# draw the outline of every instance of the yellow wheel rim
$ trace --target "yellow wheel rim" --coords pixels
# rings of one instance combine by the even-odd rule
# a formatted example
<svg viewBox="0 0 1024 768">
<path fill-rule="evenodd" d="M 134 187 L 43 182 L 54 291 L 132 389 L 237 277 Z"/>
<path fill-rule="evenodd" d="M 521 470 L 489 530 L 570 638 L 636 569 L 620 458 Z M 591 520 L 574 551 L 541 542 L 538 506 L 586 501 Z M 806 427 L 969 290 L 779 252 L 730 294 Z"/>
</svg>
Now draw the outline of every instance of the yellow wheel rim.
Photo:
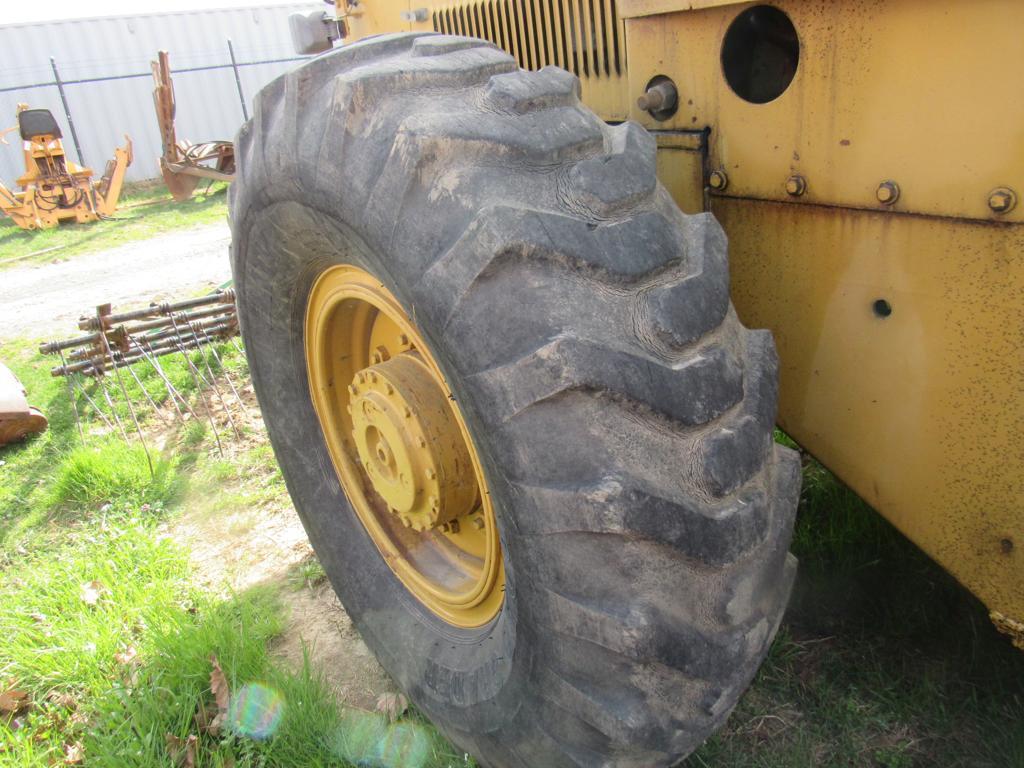
<svg viewBox="0 0 1024 768">
<path fill-rule="evenodd" d="M 491 499 L 476 450 L 455 398 L 425 341 L 392 293 L 370 274 L 352 265 L 331 266 L 316 280 L 308 301 L 305 319 L 305 357 L 312 400 L 341 485 L 356 514 L 390 568 L 413 595 L 434 614 L 452 625 L 468 628 L 482 626 L 497 616 L 503 602 L 504 574 L 501 549 Z"/>
</svg>

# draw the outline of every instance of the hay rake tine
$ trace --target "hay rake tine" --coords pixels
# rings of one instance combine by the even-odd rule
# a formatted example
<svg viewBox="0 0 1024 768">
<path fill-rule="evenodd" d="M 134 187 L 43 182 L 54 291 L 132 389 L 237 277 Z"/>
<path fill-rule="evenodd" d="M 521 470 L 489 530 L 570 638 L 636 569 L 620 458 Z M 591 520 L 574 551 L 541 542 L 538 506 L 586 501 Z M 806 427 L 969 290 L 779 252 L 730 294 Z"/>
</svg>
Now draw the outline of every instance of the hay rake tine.
<svg viewBox="0 0 1024 768">
<path fill-rule="evenodd" d="M 75 398 L 73 385 L 70 377 L 65 377 L 69 398 L 71 402 L 75 418 L 75 422 L 83 445 L 86 443 L 80 417 L 76 398 Z M 63 366 L 67 364 L 62 350 L 60 355 Z"/>
<path fill-rule="evenodd" d="M 208 399 L 202 386 L 199 381 L 198 371 L 192 362 L 182 344 L 179 341 L 175 346 L 182 356 L 191 375 L 205 407 L 210 424 L 214 434 L 215 440 L 220 456 L 224 456 L 223 448 L 215 421 L 214 415 Z"/>
<path fill-rule="evenodd" d="M 228 421 L 237 439 L 241 439 L 241 434 L 231 414 L 230 409 L 224 396 L 217 382 L 208 358 L 207 351 L 210 346 L 210 341 L 208 336 L 203 331 L 203 334 L 207 341 L 205 344 L 201 344 L 198 348 L 210 378 L 211 384 L 219 399 L 223 408 Z M 192 324 L 188 325 L 197 339 L 200 331 Z"/>
<path fill-rule="evenodd" d="M 242 437 L 230 412 L 230 410 L 217 382 L 206 354 L 206 345 L 201 344 L 197 346 L 197 350 L 205 366 L 210 378 L 210 385 L 216 394 L 224 410 L 228 422 L 237 438 Z M 188 326 L 198 340 L 198 332 L 190 322 Z M 177 333 L 177 326 L 172 317 L 172 322 Z"/>
<path fill-rule="evenodd" d="M 105 372 L 99 371 L 97 377 L 105 400 L 110 409 L 116 423 L 126 444 L 130 442 L 120 417 L 112 401 L 106 385 L 105 376 Z"/>
<path fill-rule="evenodd" d="M 128 394 L 121 375 L 119 366 L 109 345 L 101 313 L 97 311 L 97 319 L 101 326 L 99 337 L 102 342 L 105 354 L 111 361 L 117 382 L 126 403 L 147 460 L 151 479 L 155 479 L 155 471 L 153 466 L 152 459 L 133 404 Z"/>
<path fill-rule="evenodd" d="M 221 370 L 233 394 L 241 409 L 245 412 L 246 407 L 230 375 L 225 367 L 221 358 L 217 352 L 213 343 L 213 340 L 209 337 L 204 328 L 200 327 L 203 336 L 206 340 L 209 349 Z"/>
<path fill-rule="evenodd" d="M 167 419 L 160 411 L 156 403 L 148 392 L 140 379 L 133 369 L 131 364 L 125 364 L 124 366 L 128 371 L 157 416 L 166 424 Z"/>
<path fill-rule="evenodd" d="M 80 378 L 77 379 L 80 392 L 85 398 L 94 411 L 102 420 L 109 429 L 113 429 L 114 425 L 107 417 L 106 415 L 89 394 L 84 384 Z M 81 374 L 76 374 L 77 377 L 81 377 Z"/>
<path fill-rule="evenodd" d="M 195 419 L 200 419 L 192 408 L 185 397 L 177 390 L 167 376 L 159 362 L 157 356 L 151 354 L 152 350 L 147 351 L 147 349 L 137 342 L 133 340 L 133 342 L 142 355 L 149 361 L 163 382 L 171 398 L 172 403 L 178 415 L 184 424 L 184 415 L 178 405 L 178 399 Z"/>
</svg>

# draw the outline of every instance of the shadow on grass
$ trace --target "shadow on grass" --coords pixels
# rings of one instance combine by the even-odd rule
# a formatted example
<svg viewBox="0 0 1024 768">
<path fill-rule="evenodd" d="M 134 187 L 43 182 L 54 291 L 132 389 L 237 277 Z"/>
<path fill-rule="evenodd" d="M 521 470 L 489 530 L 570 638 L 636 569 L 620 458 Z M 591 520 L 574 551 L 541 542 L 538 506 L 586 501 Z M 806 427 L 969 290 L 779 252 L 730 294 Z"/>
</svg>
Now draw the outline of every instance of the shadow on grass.
<svg viewBox="0 0 1024 768">
<path fill-rule="evenodd" d="M 785 620 L 765 665 L 724 730 L 687 761 L 685 766 L 773 766 L 846 765 L 897 768 L 916 766 L 1024 766 L 1024 655 L 992 627 L 985 608 L 947 573 L 808 455 L 804 457 L 804 482 L 792 548 L 801 565 Z"/>
</svg>

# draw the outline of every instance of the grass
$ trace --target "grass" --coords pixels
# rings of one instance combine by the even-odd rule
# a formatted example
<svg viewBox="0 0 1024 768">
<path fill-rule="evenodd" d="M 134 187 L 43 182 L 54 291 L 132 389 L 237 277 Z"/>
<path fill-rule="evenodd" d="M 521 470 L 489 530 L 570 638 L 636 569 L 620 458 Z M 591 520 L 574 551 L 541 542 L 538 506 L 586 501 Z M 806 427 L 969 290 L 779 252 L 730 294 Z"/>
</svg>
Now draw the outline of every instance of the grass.
<svg viewBox="0 0 1024 768">
<path fill-rule="evenodd" d="M 85 224 L 66 223 L 52 229 L 31 231 L 19 229 L 10 218 L 0 216 L 0 269 L 27 264 L 64 260 L 86 253 L 122 245 L 176 229 L 223 222 L 227 217 L 226 184 L 220 183 L 212 184 L 208 194 L 196 194 L 187 201 L 175 202 L 161 182 L 143 182 L 125 186 L 116 214 L 109 219 Z M 201 185 L 198 191 L 205 192 L 206 187 Z"/>
<path fill-rule="evenodd" d="M 82 446 L 64 384 L 26 342 L 0 349 L 49 418 L 51 429 L 22 446 L 0 449 L 0 691 L 14 686 L 27 692 L 31 706 L 13 716 L 0 715 L 0 766 L 52 765 L 85 753 L 88 766 L 171 765 L 174 745 L 196 736 L 196 766 L 470 765 L 414 713 L 391 726 L 378 715 L 340 710 L 311 663 L 296 672 L 282 668 L 268 651 L 283 626 L 289 591 L 318 586 L 325 574 L 314 558 L 301 563 L 275 588 L 262 587 L 238 594 L 199 589 L 192 581 L 187 554 L 161 534 L 163 523 L 187 507 L 212 516 L 284 503 L 283 483 L 268 445 L 229 438 L 224 458 L 217 454 L 208 422 L 199 417 L 171 430 L 147 404 L 139 414 L 150 441 L 150 459 L 133 437 L 127 445 L 77 392 L 87 445 Z M 1024 657 L 994 631 L 978 602 L 817 463 L 805 456 L 804 487 L 792 544 L 802 565 L 789 611 L 766 663 L 726 726 L 685 763 L 687 768 L 841 766 L 1024 766 Z M 215 657 L 238 704 L 217 734 L 199 726 L 217 706 L 210 682 Z M 123 382 L 140 405 L 145 391 L 166 413 L 168 395 L 161 379 L 145 365 Z M 201 413 L 201 394 L 183 359 L 164 359 L 165 370 Z M 244 358 L 226 344 L 210 368 L 241 382 L 247 375 Z M 107 409 L 101 393 L 93 388 L 92 400 Z M 406 763 L 387 753 L 400 748 Z M 272 734 L 265 727 L 281 712 Z"/>
<path fill-rule="evenodd" d="M 337 766 L 366 765 L 471 766 L 415 714 L 391 725 L 378 714 L 343 710 L 309 661 L 298 672 L 284 667 L 271 654 L 272 643 L 285 626 L 287 611 L 282 598 L 291 590 L 311 586 L 324 577 L 318 563 L 305 561 L 297 570 L 301 584 L 289 580 L 236 594 L 199 588 L 193 581 L 187 552 L 164 534 L 164 525 L 187 501 L 248 480 L 244 498 L 229 498 L 226 503 L 244 506 L 283 499 L 283 482 L 268 446 L 224 438 L 227 459 L 216 452 L 208 423 L 195 418 L 171 435 L 152 407 L 143 404 L 145 388 L 159 406 L 168 396 L 161 383 L 139 365 L 139 381 L 127 380 L 150 444 L 150 458 L 134 438 L 127 445 L 78 392 L 85 442 L 83 446 L 63 381 L 48 376 L 50 361 L 40 358 L 27 343 L 5 344 L 2 354 L 50 419 L 50 429 L 23 445 L 0 448 L 0 605 L 0 696 L 25 693 L 16 712 L 0 710 L 0 767 L 74 765 L 82 755 L 89 766 L 187 765 L 194 750 L 194 766 Z M 200 412 L 202 395 L 183 360 L 165 359 L 164 369 Z M 246 376 L 244 357 L 225 344 L 214 372 Z M 231 693 L 223 714 L 213 691 L 214 658 Z M 224 723 L 211 729 L 210 720 L 220 713 Z M 97 390 L 92 399 L 109 411 Z"/>
<path fill-rule="evenodd" d="M 1024 765 L 1024 656 L 991 626 L 985 608 L 946 573 L 813 459 L 805 456 L 804 483 L 792 548 L 801 561 L 800 571 L 785 621 L 766 662 L 726 727 L 686 762 L 687 768 L 705 767 L 876 766 L 883 768 L 930 766 L 1010 768 Z"/>
</svg>

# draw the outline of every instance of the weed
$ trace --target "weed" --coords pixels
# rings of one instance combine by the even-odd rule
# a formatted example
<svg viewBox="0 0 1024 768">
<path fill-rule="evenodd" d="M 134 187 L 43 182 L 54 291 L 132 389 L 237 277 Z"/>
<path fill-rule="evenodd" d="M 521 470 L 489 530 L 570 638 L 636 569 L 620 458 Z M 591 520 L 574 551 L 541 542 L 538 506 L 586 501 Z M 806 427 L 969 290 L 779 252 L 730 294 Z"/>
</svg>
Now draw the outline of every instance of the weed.
<svg viewBox="0 0 1024 768">
<path fill-rule="evenodd" d="M 62 460 L 54 476 L 47 501 L 51 508 L 74 507 L 87 508 L 115 500 L 122 500 L 131 504 L 162 503 L 170 500 L 175 484 L 174 461 L 158 455 L 148 455 L 139 444 L 127 444 L 111 437 L 99 443 L 75 449 Z"/>
<path fill-rule="evenodd" d="M 315 555 L 311 555 L 290 570 L 287 581 L 292 590 L 298 591 L 304 588 L 311 589 L 325 582 L 327 578 L 326 572 Z"/>
</svg>

